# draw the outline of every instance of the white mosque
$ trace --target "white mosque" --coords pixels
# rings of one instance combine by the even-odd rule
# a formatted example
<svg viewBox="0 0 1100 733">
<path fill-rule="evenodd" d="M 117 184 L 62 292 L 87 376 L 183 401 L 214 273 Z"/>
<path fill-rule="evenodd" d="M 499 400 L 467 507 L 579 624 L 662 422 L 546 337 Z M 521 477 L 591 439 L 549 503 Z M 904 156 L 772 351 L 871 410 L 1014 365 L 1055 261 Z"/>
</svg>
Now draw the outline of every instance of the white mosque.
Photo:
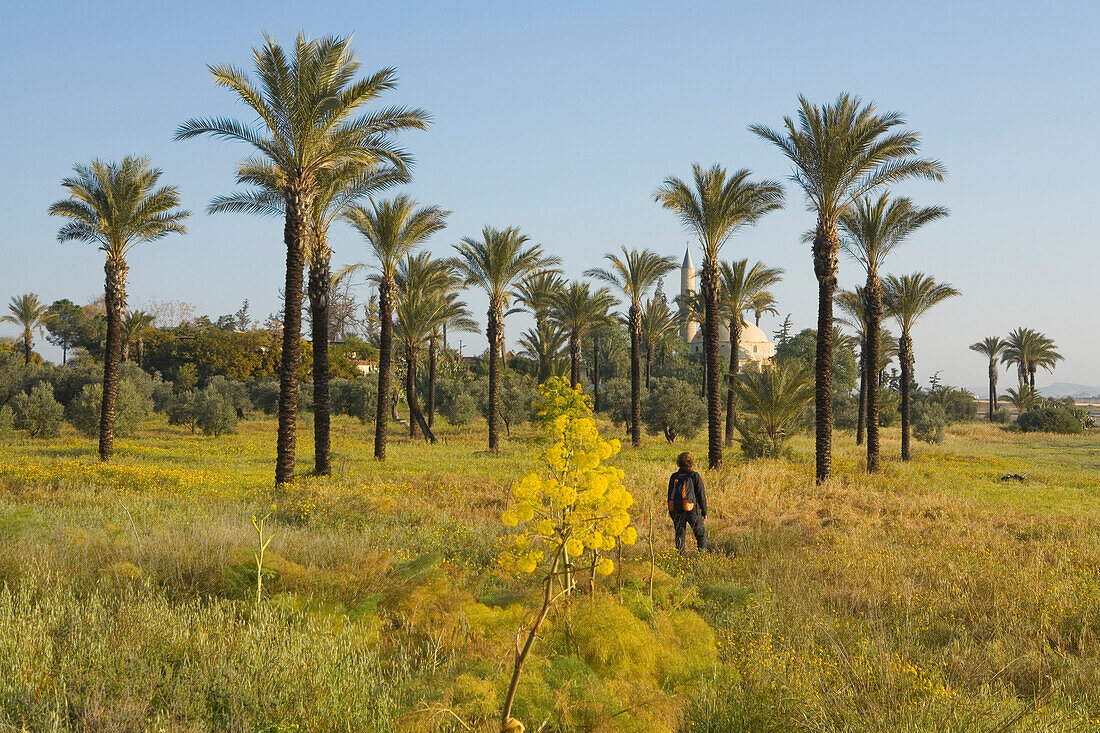
<svg viewBox="0 0 1100 733">
<path fill-rule="evenodd" d="M 740 337 L 739 362 L 745 363 L 749 361 L 763 362 L 775 357 L 775 345 L 760 328 L 751 323 L 743 322 Z M 679 328 L 681 339 L 687 344 L 692 352 L 699 352 L 703 350 L 702 330 L 698 322 L 689 322 Z M 696 271 L 688 249 L 685 254 L 681 269 L 681 282 L 680 295 L 696 292 Z M 719 332 L 719 349 L 721 354 L 728 356 L 730 352 L 730 339 L 728 324 L 722 323 Z"/>
</svg>

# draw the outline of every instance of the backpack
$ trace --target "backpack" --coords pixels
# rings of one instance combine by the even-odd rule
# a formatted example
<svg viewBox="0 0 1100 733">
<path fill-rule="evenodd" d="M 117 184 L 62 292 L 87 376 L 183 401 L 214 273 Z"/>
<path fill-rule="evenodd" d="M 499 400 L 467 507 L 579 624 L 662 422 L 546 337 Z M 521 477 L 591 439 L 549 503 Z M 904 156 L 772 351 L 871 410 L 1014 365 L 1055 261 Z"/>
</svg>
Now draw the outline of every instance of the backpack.
<svg viewBox="0 0 1100 733">
<path fill-rule="evenodd" d="M 668 501 L 668 508 L 669 512 L 676 512 L 676 504 L 682 504 L 682 512 L 689 512 L 693 510 L 695 506 L 694 500 L 695 496 L 694 488 L 693 473 L 684 474 L 679 472 L 674 474 L 671 480 L 671 490 Z M 692 501 L 688 501 L 689 490 Z"/>
</svg>

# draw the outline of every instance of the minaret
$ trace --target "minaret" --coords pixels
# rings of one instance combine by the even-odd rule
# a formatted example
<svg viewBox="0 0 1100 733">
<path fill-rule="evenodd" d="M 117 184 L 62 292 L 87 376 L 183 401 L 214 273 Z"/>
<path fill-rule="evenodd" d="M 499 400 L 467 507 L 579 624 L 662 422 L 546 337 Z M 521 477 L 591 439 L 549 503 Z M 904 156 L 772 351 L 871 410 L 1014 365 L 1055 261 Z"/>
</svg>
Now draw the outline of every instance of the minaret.
<svg viewBox="0 0 1100 733">
<path fill-rule="evenodd" d="M 690 256 L 690 246 L 685 250 L 685 256 L 681 268 L 681 286 L 680 295 L 685 296 L 696 291 L 696 271 Z M 693 321 L 688 323 L 685 318 L 681 320 L 680 335 L 685 344 L 689 344 L 698 331 L 698 324 Z M 681 314 L 684 314 L 687 309 L 686 305 L 681 304 Z"/>
</svg>

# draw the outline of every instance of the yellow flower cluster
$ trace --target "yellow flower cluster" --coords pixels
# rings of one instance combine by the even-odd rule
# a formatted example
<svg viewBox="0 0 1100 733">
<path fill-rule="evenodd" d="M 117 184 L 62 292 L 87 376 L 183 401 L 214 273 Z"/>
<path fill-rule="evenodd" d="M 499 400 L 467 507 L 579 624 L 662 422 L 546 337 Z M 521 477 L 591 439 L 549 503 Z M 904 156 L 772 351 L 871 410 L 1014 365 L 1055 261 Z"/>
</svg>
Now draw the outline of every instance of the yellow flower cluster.
<svg viewBox="0 0 1100 733">
<path fill-rule="evenodd" d="M 545 452 L 546 474 L 531 473 L 513 485 L 511 502 L 501 517 L 504 524 L 511 527 L 522 525 L 520 533 L 513 538 L 511 547 L 499 556 L 501 567 L 532 574 L 546 558 L 557 558 L 565 565 L 576 565 L 575 560 L 590 551 L 596 573 L 607 575 L 613 570 L 612 560 L 598 557 L 600 552 L 613 549 L 618 541 L 631 545 L 638 539 L 628 511 L 634 500 L 623 484 L 624 471 L 604 463 L 622 449 L 619 440 L 602 440 L 592 417 L 591 410 L 579 389 L 575 390 L 563 379 L 555 378 L 540 387 L 539 410 L 552 442 Z"/>
</svg>

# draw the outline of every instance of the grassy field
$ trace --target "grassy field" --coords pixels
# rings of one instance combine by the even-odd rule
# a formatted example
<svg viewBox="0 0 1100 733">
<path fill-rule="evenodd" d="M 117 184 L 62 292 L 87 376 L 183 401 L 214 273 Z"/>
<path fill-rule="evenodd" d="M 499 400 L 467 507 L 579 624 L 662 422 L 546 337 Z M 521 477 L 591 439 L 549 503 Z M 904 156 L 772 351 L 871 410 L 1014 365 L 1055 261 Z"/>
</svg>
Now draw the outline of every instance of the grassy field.
<svg viewBox="0 0 1100 733">
<path fill-rule="evenodd" d="M 239 435 L 208 439 L 152 420 L 136 439 L 117 441 L 115 463 L 99 466 L 92 442 L 70 431 L 48 443 L 19 437 L 0 446 L 0 724 L 4 730 L 184 731 L 375 731 L 492 730 L 507 682 L 517 632 L 535 601 L 536 588 L 495 571 L 502 511 L 512 481 L 539 467 L 539 437 L 517 433 L 496 456 L 485 453 L 481 431 L 442 429 L 442 444 L 429 446 L 395 436 L 385 466 L 371 460 L 370 429 L 340 417 L 334 421 L 334 476 L 324 480 L 308 477 L 273 511 L 274 422 L 246 421 Z M 838 433 L 834 480 L 814 486 L 810 438 L 794 440 L 795 460 L 741 462 L 707 473 L 712 554 L 676 557 L 662 494 L 677 446 L 654 437 L 613 459 L 626 473 L 640 539 L 624 556 L 619 571 L 552 612 L 523 676 L 515 713 L 531 731 L 1063 731 L 1100 729 L 1100 438 L 1025 435 L 978 423 L 953 427 L 942 445 L 917 444 L 912 465 L 889 462 L 882 476 L 866 478 L 852 436 Z M 258 539 L 251 518 L 267 514 L 262 603 L 255 603 Z M 299 457 L 312 456 L 309 422 L 300 425 Z M 885 430 L 884 453 L 898 455 L 898 433 Z M 1028 475 L 1024 484 L 999 480 L 1011 472 Z"/>
</svg>

